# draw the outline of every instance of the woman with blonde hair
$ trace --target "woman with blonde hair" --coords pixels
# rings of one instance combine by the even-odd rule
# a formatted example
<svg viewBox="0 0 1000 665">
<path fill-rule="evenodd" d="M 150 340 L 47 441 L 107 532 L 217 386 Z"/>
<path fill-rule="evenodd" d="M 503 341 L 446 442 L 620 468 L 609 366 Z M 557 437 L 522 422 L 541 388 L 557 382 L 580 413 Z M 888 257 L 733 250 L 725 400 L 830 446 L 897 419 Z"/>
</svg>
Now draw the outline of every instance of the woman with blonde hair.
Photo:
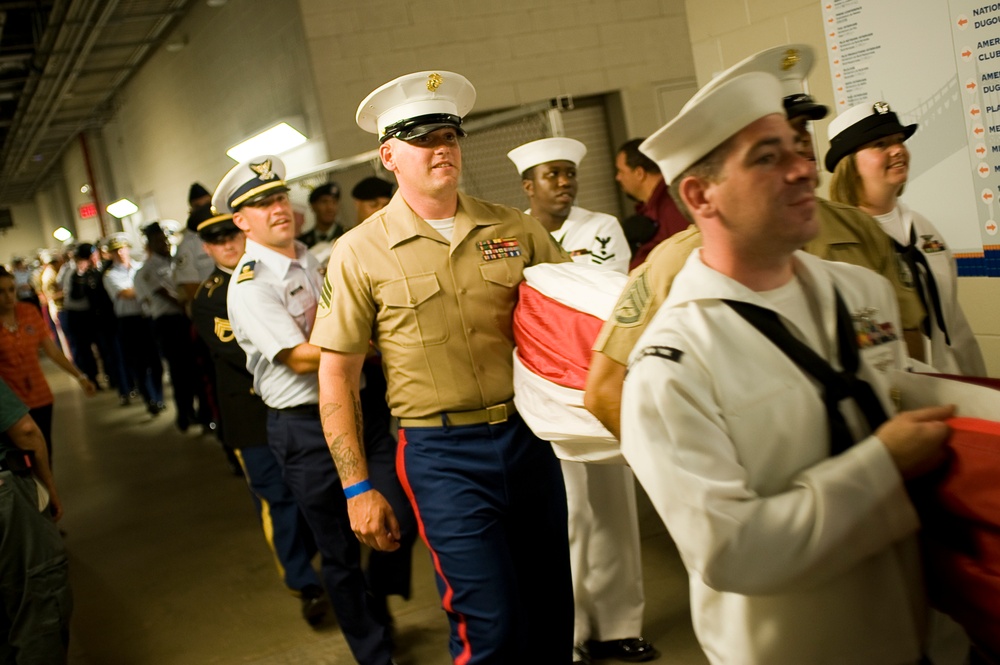
<svg viewBox="0 0 1000 665">
<path fill-rule="evenodd" d="M 987 375 L 983 356 L 957 299 L 957 269 L 955 260 L 943 237 L 931 222 L 899 200 L 909 176 L 910 155 L 905 143 L 916 131 L 917 124 L 903 125 L 886 102 L 869 102 L 852 107 L 833 120 L 829 126 L 830 147 L 825 159 L 825 166 L 833 175 L 830 185 L 831 200 L 855 206 L 873 216 L 891 239 L 901 261 L 901 270 L 909 272 L 928 313 L 922 327 L 926 342 L 926 361 L 940 372 L 978 376 Z"/>
</svg>

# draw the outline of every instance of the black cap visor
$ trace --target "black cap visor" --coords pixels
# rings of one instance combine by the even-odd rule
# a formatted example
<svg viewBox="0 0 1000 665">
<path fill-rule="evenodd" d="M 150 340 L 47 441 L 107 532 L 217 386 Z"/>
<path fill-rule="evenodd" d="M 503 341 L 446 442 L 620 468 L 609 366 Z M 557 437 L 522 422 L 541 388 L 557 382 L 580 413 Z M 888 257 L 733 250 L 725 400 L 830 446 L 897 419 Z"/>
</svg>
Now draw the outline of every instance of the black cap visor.
<svg viewBox="0 0 1000 665">
<path fill-rule="evenodd" d="M 813 121 L 822 119 L 828 115 L 828 108 L 824 105 L 817 103 L 811 96 L 804 94 L 797 94 L 795 95 L 786 96 L 783 100 L 786 115 L 789 120 L 804 116 Z"/>
<path fill-rule="evenodd" d="M 401 120 L 387 127 L 380 142 L 384 142 L 390 138 L 395 138 L 405 141 L 409 141 L 443 128 L 449 127 L 455 129 L 461 137 L 466 136 L 466 132 L 461 128 L 462 118 L 456 115 L 448 114 L 429 114 Z"/>
<path fill-rule="evenodd" d="M 199 228 L 197 232 L 201 240 L 208 243 L 215 243 L 227 239 L 240 233 L 240 229 L 234 223 L 231 216 L 227 215 L 210 219 L 203 223 Z"/>
</svg>

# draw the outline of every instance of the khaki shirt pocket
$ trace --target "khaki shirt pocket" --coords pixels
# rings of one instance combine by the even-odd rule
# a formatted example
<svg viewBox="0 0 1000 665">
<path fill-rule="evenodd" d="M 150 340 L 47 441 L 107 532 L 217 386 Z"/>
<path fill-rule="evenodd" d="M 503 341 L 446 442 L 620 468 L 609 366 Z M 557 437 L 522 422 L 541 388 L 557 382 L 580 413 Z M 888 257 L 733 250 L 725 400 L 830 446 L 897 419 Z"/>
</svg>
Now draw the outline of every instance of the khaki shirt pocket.
<svg viewBox="0 0 1000 665">
<path fill-rule="evenodd" d="M 386 331 L 380 341 L 411 348 L 437 344 L 447 341 L 449 334 L 440 285 L 434 272 L 387 281 L 379 286 L 378 297 L 383 305 L 378 317 L 384 322 L 379 328 Z"/>
</svg>

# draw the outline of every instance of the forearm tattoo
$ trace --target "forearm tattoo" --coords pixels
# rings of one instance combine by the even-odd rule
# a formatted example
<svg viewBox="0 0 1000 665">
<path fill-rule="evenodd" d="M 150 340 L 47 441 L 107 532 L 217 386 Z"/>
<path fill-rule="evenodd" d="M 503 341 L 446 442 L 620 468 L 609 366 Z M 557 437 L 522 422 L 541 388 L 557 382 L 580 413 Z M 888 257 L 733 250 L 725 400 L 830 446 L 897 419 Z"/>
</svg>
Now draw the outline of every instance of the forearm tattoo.
<svg viewBox="0 0 1000 665">
<path fill-rule="evenodd" d="M 351 477 L 358 469 L 361 463 L 357 455 L 346 442 L 347 433 L 335 434 L 329 426 L 333 424 L 329 421 L 335 413 L 341 409 L 341 404 L 328 403 L 321 406 L 321 420 L 326 440 L 340 477 Z M 357 444 L 361 446 L 361 438 Z"/>
</svg>

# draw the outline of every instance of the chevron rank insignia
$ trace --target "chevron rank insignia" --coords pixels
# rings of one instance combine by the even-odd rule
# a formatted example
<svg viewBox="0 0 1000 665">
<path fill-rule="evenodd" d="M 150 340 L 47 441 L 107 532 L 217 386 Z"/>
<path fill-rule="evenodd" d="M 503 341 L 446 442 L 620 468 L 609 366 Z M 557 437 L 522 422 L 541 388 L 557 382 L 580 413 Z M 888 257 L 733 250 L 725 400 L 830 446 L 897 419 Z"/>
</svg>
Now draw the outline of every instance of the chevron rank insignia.
<svg viewBox="0 0 1000 665">
<path fill-rule="evenodd" d="M 243 265 L 236 279 L 237 283 L 239 283 L 253 279 L 254 273 L 255 261 L 251 260 Z"/>
<path fill-rule="evenodd" d="M 644 319 L 650 305 L 651 295 L 645 271 L 629 286 L 629 288 L 621 297 L 613 312 L 614 319 L 619 325 L 629 327 L 637 325 Z"/>
<path fill-rule="evenodd" d="M 219 340 L 224 343 L 228 343 L 234 339 L 234 334 L 229 320 L 217 317 L 214 317 L 214 332 Z"/>
</svg>

